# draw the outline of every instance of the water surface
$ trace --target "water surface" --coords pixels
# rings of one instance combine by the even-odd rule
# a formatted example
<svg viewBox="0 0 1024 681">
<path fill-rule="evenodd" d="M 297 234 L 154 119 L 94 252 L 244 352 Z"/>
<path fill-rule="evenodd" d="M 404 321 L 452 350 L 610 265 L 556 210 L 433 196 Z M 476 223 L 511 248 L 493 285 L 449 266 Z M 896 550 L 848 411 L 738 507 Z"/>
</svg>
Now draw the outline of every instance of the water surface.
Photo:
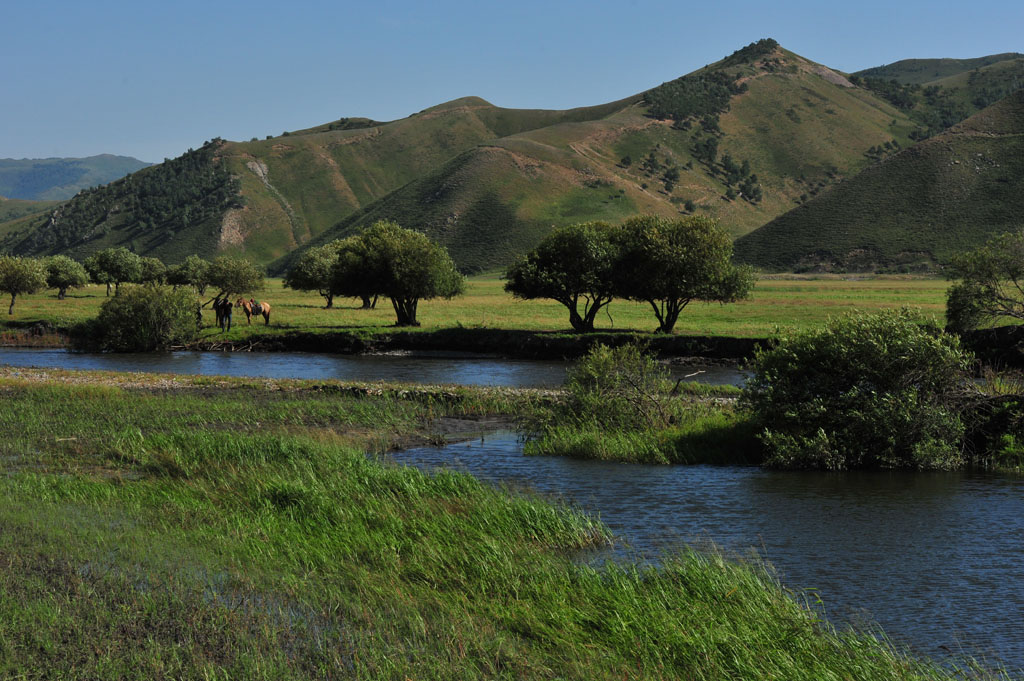
<svg viewBox="0 0 1024 681">
<path fill-rule="evenodd" d="M 653 466 L 575 460 L 557 457 L 524 457 L 514 432 L 439 448 L 423 448 L 393 454 L 395 461 L 425 467 L 447 467 L 469 472 L 477 477 L 568 499 L 597 515 L 630 546 L 617 549 L 618 557 L 656 560 L 663 551 L 711 542 L 729 553 L 768 559 L 789 589 L 816 590 L 828 615 L 836 623 L 876 623 L 896 642 L 935 659 L 965 652 L 1024 671 L 1024 479 L 983 474 L 866 472 L 840 473 L 771 471 L 755 467 Z"/>
<path fill-rule="evenodd" d="M 304 379 L 332 379 L 440 384 L 484 385 L 512 387 L 557 387 L 563 384 L 568 363 L 564 361 L 507 359 L 480 355 L 444 353 L 420 354 L 352 355 L 294 352 L 250 352 L 182 351 L 159 353 L 75 353 L 60 349 L 0 348 L 0 365 L 70 369 Z M 734 367 L 708 366 L 671 366 L 670 371 L 675 379 L 684 377 L 710 384 L 739 384 L 745 375 Z"/>
</svg>

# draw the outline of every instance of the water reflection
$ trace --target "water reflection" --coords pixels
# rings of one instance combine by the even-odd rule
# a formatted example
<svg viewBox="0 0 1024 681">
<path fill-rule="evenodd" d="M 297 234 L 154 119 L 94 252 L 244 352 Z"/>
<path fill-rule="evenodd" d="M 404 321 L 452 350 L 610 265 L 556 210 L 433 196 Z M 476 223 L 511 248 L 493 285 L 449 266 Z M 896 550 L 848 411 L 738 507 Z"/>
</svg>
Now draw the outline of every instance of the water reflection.
<svg viewBox="0 0 1024 681">
<path fill-rule="evenodd" d="M 772 563 L 787 586 L 818 591 L 829 616 L 838 622 L 876 622 L 895 641 L 936 659 L 964 652 L 1024 670 L 1024 629 L 1019 625 L 1024 608 L 1024 479 L 964 473 L 848 473 L 776 472 L 753 467 L 645 466 L 571 460 L 553 457 L 524 457 L 515 433 L 505 433 L 472 442 L 395 453 L 394 460 L 418 466 L 455 468 L 485 479 L 569 499 L 597 515 L 630 545 L 616 549 L 619 556 L 656 559 L 662 551 L 710 541 L 728 552 L 748 556 L 752 550 Z"/>
</svg>

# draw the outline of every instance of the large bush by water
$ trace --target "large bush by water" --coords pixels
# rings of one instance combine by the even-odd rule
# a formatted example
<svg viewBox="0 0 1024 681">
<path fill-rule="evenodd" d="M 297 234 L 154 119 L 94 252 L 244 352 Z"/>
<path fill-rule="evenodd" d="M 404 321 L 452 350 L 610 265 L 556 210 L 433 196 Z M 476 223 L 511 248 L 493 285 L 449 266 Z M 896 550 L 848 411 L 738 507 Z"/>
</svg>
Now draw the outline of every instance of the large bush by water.
<svg viewBox="0 0 1024 681">
<path fill-rule="evenodd" d="M 781 338 L 775 347 L 758 352 L 752 365 L 753 376 L 742 393 L 741 404 L 752 414 L 768 452 L 767 464 L 780 467 L 837 469 L 872 468 L 952 469 L 962 464 L 968 387 L 967 369 L 972 359 L 961 348 L 959 339 L 943 332 L 936 324 L 906 310 L 856 315 L 830 320 L 822 329 Z"/>
<path fill-rule="evenodd" d="M 194 339 L 198 333 L 197 312 L 197 302 L 194 293 L 189 289 L 174 290 L 169 287 L 127 285 L 123 287 L 118 295 L 106 301 L 101 308 L 98 318 L 91 324 L 90 333 L 92 342 L 104 350 L 122 352 L 160 350 L 183 344 Z"/>
</svg>

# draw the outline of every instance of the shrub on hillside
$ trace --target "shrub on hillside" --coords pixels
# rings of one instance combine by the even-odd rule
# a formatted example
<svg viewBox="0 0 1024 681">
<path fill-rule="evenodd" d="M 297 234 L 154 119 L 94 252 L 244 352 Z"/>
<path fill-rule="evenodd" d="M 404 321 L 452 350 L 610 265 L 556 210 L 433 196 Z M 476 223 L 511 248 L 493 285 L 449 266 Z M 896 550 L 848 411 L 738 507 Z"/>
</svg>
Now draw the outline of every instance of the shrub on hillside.
<svg viewBox="0 0 1024 681">
<path fill-rule="evenodd" d="M 194 340 L 198 333 L 197 312 L 198 305 L 194 293 L 188 289 L 175 290 L 169 287 L 126 285 L 118 295 L 107 300 L 102 306 L 98 317 L 89 324 L 90 343 L 106 351 L 125 352 L 162 350 Z"/>
<path fill-rule="evenodd" d="M 774 348 L 758 351 L 752 364 L 753 375 L 742 392 L 741 403 L 758 425 L 768 456 L 766 464 L 786 468 L 815 468 L 828 469 L 885 468 L 952 469 L 964 462 L 963 445 L 970 391 L 967 371 L 972 359 L 961 347 L 958 338 L 945 333 L 934 324 L 905 309 L 874 314 L 856 314 L 829 321 L 824 328 L 779 339 Z"/>
</svg>

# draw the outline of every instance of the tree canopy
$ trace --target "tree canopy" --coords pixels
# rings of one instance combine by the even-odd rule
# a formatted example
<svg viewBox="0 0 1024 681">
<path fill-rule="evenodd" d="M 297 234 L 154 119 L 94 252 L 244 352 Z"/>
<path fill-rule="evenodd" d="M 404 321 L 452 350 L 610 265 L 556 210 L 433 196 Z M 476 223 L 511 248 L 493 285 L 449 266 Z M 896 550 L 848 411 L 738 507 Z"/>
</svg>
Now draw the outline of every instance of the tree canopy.
<svg viewBox="0 0 1024 681">
<path fill-rule="evenodd" d="M 209 284 L 219 290 L 217 297 L 224 298 L 229 298 L 234 295 L 258 291 L 264 287 L 264 270 L 247 259 L 230 256 L 219 256 L 209 266 L 208 278 Z"/>
<path fill-rule="evenodd" d="M 604 222 L 591 222 L 567 226 L 554 230 L 533 250 L 514 263 L 506 272 L 505 290 L 522 299 L 550 298 L 568 308 L 572 328 L 579 332 L 593 331 L 596 314 L 613 299 L 618 246 L 613 236 L 617 229 Z"/>
<path fill-rule="evenodd" d="M 1024 321 L 1024 230 L 1000 235 L 988 241 L 985 245 L 973 251 L 955 256 L 947 269 L 947 276 L 952 279 L 960 279 L 947 291 L 947 325 L 952 330 L 963 332 L 1005 318 Z"/>
<path fill-rule="evenodd" d="M 390 299 L 396 314 L 396 325 L 401 326 L 418 326 L 417 313 L 418 303 L 421 299 L 450 298 L 461 293 L 464 288 L 464 280 L 445 248 L 431 241 L 422 233 L 400 227 L 396 222 L 378 221 L 342 249 L 333 279 L 339 295 L 363 296 L 367 294 L 382 295 Z"/>
<path fill-rule="evenodd" d="M 598 312 L 616 297 L 648 302 L 658 320 L 658 330 L 667 333 L 672 331 L 681 311 L 693 300 L 731 302 L 746 297 L 753 285 L 753 274 L 748 268 L 734 266 L 731 262 L 732 244 L 727 234 L 712 219 L 696 216 L 673 220 L 652 216 L 637 216 L 616 227 L 598 222 L 573 225 L 554 230 L 532 251 L 507 269 L 505 289 L 521 299 L 550 298 L 568 308 L 572 328 L 578 332 L 592 332 Z"/>
<path fill-rule="evenodd" d="M 58 299 L 64 300 L 68 288 L 78 288 L 88 284 L 89 276 L 84 266 L 80 263 L 65 255 L 55 255 L 45 260 L 47 281 L 45 286 L 58 290 Z"/>
<path fill-rule="evenodd" d="M 123 247 L 103 249 L 88 258 L 85 263 L 86 268 L 95 282 L 106 284 L 108 296 L 110 291 L 110 283 L 114 284 L 115 292 L 119 291 L 120 285 L 126 282 L 138 282 L 142 273 L 142 260 L 138 255 Z"/>
<path fill-rule="evenodd" d="M 189 256 L 181 263 L 168 269 L 166 275 L 166 283 L 175 287 L 184 286 L 190 286 L 195 288 L 199 295 L 204 295 L 209 282 L 210 268 L 211 263 L 194 254 Z"/>
<path fill-rule="evenodd" d="M 0 256 L 0 291 L 9 294 L 11 298 L 8 315 L 13 314 L 13 309 L 17 295 L 34 293 L 46 287 L 46 269 L 44 263 L 38 259 L 9 256 Z"/>
<path fill-rule="evenodd" d="M 333 307 L 333 300 L 337 292 L 333 286 L 332 279 L 332 271 L 339 259 L 339 254 L 346 243 L 341 240 L 335 240 L 322 246 L 309 248 L 292 265 L 284 277 L 284 286 L 301 291 L 317 291 L 326 301 L 325 308 L 329 309 Z M 349 240 L 359 238 L 350 236 Z"/>
<path fill-rule="evenodd" d="M 730 237 L 718 227 L 717 222 L 704 216 L 694 216 L 673 220 L 652 216 L 639 216 L 626 221 L 616 236 L 621 245 L 615 268 L 615 294 L 624 298 L 649 302 L 659 323 L 658 331 L 668 333 L 672 331 L 681 311 L 692 301 L 734 302 L 747 296 L 753 286 L 754 278 L 750 268 L 734 266 L 731 261 L 733 247 Z"/>
</svg>

